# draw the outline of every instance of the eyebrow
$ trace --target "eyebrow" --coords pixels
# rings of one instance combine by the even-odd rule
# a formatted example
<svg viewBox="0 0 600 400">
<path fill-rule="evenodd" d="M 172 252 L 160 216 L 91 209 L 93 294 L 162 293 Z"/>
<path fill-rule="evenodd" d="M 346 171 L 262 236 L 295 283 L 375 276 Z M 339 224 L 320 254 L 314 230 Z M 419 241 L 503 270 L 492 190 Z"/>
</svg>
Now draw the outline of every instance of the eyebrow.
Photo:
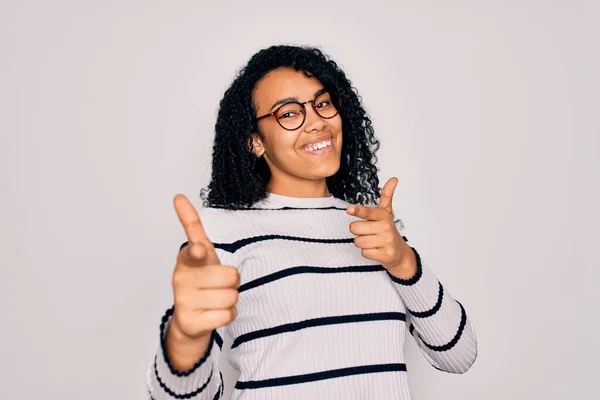
<svg viewBox="0 0 600 400">
<path fill-rule="evenodd" d="M 271 111 L 278 106 L 284 104 L 292 102 L 300 102 L 298 98 L 299 97 L 292 96 L 294 97 L 287 97 L 276 101 L 272 106 L 270 110 Z M 315 92 L 313 99 L 315 99 L 319 96 L 328 91 L 327 89 L 323 87 Z"/>
</svg>

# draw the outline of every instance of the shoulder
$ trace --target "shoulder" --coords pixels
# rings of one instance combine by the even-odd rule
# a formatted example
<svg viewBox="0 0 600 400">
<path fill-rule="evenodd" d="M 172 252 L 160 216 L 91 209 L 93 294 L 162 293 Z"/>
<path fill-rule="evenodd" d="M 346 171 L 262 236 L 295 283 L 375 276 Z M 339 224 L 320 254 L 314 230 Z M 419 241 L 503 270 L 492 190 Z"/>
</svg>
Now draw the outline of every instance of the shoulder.
<svg viewBox="0 0 600 400">
<path fill-rule="evenodd" d="M 200 207 L 198 211 L 204 230 L 211 241 L 216 242 L 226 242 L 233 238 L 242 226 L 252 223 L 248 214 L 241 210 L 233 210 L 221 208 L 205 207 Z"/>
</svg>

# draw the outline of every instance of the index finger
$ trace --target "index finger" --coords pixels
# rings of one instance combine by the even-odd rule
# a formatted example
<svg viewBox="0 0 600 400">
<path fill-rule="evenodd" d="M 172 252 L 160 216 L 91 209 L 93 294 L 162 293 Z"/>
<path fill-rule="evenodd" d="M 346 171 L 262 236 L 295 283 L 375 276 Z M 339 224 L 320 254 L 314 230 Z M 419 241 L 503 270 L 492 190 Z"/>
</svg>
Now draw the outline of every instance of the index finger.
<svg viewBox="0 0 600 400">
<path fill-rule="evenodd" d="M 199 216 L 195 208 L 187 198 L 185 195 L 179 194 L 174 197 L 174 206 L 178 217 L 184 229 L 189 242 L 192 243 L 206 242 L 208 239 L 203 227 Z"/>
<path fill-rule="evenodd" d="M 374 207 L 370 207 L 359 205 L 352 205 L 348 207 L 347 212 L 351 215 L 367 220 L 373 221 L 382 220 L 389 216 L 389 212 L 382 208 Z"/>
</svg>

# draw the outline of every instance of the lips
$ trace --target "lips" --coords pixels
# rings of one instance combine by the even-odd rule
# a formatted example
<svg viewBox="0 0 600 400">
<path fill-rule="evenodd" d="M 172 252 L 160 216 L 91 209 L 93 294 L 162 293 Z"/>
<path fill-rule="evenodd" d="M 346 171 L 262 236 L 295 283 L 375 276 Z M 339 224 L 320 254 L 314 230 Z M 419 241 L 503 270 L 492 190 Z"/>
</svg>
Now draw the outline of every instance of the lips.
<svg viewBox="0 0 600 400">
<path fill-rule="evenodd" d="M 332 145 L 331 140 L 324 140 L 326 141 L 315 143 L 316 144 L 311 144 L 304 147 L 305 151 L 312 153 L 323 150 L 330 149 L 331 149 Z"/>
<path fill-rule="evenodd" d="M 311 141 L 311 142 L 304 145 L 301 148 L 308 152 L 313 151 L 320 150 L 329 146 L 330 148 L 332 145 L 332 135 L 325 135 L 327 136 L 322 136 Z"/>
</svg>

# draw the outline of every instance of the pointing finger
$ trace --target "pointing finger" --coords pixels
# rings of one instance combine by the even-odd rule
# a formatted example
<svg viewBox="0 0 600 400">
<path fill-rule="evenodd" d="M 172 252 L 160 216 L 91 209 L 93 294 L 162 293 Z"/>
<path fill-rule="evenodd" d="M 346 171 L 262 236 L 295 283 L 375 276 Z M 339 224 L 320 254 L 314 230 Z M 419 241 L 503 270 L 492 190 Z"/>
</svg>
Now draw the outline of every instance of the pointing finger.
<svg viewBox="0 0 600 400">
<path fill-rule="evenodd" d="M 382 220 L 389 217 L 389 213 L 385 210 L 381 208 L 374 207 L 370 207 L 359 205 L 352 205 L 347 208 L 347 213 L 354 216 L 367 220 L 372 221 Z"/>
</svg>

